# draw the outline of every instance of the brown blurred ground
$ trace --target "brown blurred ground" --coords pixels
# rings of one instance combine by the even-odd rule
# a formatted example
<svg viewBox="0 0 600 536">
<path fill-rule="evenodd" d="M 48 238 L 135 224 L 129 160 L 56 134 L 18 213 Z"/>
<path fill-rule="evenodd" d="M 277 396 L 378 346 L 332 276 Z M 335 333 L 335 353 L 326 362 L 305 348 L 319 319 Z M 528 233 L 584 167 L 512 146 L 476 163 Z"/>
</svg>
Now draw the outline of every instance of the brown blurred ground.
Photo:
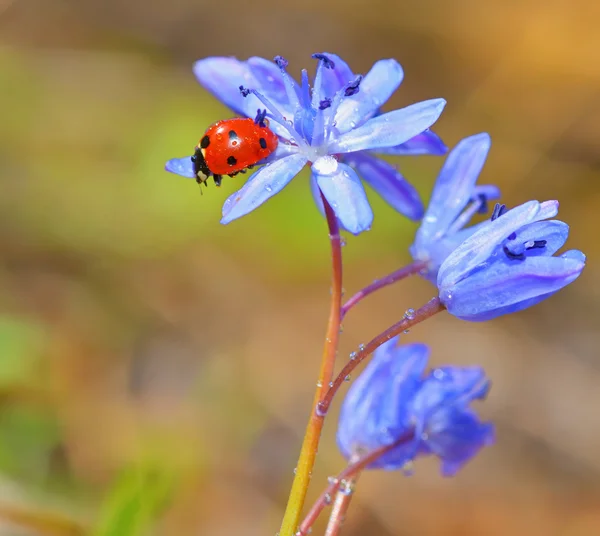
<svg viewBox="0 0 600 536">
<path fill-rule="evenodd" d="M 0 359 L 18 372 L 0 373 L 0 535 L 82 533 L 45 520 L 45 515 L 61 514 L 86 526 L 107 526 L 131 471 L 149 474 L 147 503 L 155 534 L 273 535 L 279 524 L 310 403 L 326 319 L 329 281 L 326 232 L 301 179 L 250 217 L 226 227 L 218 226 L 219 205 L 236 184 L 199 196 L 195 185 L 162 172 L 165 159 L 187 153 L 207 124 L 228 114 L 195 84 L 189 66 L 194 59 L 209 55 L 285 55 L 296 73 L 315 51 L 337 52 L 359 72 L 381 57 L 396 57 L 407 75 L 390 107 L 441 95 L 449 103 L 436 128 L 450 146 L 466 135 L 485 130 L 492 134 L 493 149 L 481 181 L 500 184 L 510 205 L 530 199 L 560 198 L 562 218 L 572 226 L 569 247 L 584 249 L 590 261 L 579 282 L 533 310 L 487 324 L 471 325 L 441 315 L 407 336 L 433 345 L 433 363 L 483 363 L 494 381 L 493 392 L 480 411 L 498 425 L 498 441 L 454 479 L 442 480 L 433 461 L 419 461 L 414 477 L 372 472 L 362 478 L 344 535 L 447 536 L 583 536 L 600 534 L 600 407 L 598 223 L 600 203 L 600 4 L 594 1 L 314 2 L 157 2 L 2 0 L 0 4 L 0 177 L 3 183 L 0 198 Z M 404 262 L 414 228 L 378 203 L 373 231 L 348 241 L 345 286 L 349 293 Z M 412 281 L 370 299 L 350 315 L 342 337 L 342 356 L 433 295 L 426 282 Z M 311 496 L 315 498 L 326 478 L 344 465 L 334 446 L 335 421 L 333 414 L 325 432 Z M 427 196 L 440 161 L 433 158 L 400 163 Z M 29 511 L 30 523 L 5 512 Z"/>
</svg>

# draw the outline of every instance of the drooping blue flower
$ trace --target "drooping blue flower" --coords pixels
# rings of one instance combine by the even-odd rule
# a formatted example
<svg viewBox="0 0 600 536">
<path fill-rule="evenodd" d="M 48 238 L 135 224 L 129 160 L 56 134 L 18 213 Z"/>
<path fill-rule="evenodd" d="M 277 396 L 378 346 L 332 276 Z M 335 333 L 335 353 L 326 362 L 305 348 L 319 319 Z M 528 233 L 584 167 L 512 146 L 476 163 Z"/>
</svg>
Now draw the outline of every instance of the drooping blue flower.
<svg viewBox="0 0 600 536">
<path fill-rule="evenodd" d="M 569 226 L 558 220 L 543 221 L 558 215 L 558 201 L 530 201 L 508 211 L 504 205 L 496 205 L 491 220 L 483 223 L 445 259 L 438 272 L 437 283 L 440 299 L 450 313 L 462 319 L 473 321 L 485 321 L 504 314 L 520 311 L 545 299 L 572 282 L 579 276 L 585 265 L 585 256 L 580 250 L 570 250 L 558 256 L 554 255 L 564 244 L 568 236 Z"/>
<path fill-rule="evenodd" d="M 398 338 L 394 338 L 376 350 L 370 362 L 350 388 L 342 406 L 337 435 L 337 443 L 344 456 L 349 459 L 382 447 L 397 444 L 366 468 L 392 470 L 401 469 L 417 456 L 432 454 L 440 457 L 442 474 L 451 476 L 484 446 L 492 443 L 494 433 L 492 424 L 481 422 L 469 406 L 473 400 L 484 398 L 491 386 L 480 367 L 447 367 L 434 369 L 424 376 L 429 350 L 425 344 L 397 345 Z"/>
<path fill-rule="evenodd" d="M 343 227 L 355 235 L 371 227 L 373 215 L 359 175 L 394 208 L 411 219 L 420 219 L 423 212 L 422 204 L 413 186 L 391 165 L 374 157 L 372 151 L 391 154 L 443 154 L 447 150 L 439 138 L 428 130 L 441 113 L 446 102 L 442 99 L 434 99 L 414 104 L 405 108 L 382 114 L 379 110 L 401 83 L 404 74 L 401 66 L 393 59 L 379 60 L 364 77 L 355 75 L 346 63 L 335 54 L 314 54 L 319 63 L 311 89 L 307 72 L 303 69 L 301 85 L 297 84 L 286 72 L 287 61 L 277 56 L 274 63 L 255 57 L 245 61 L 223 57 L 213 57 L 195 62 L 194 71 L 200 83 L 238 114 L 254 117 L 258 108 L 266 109 L 271 128 L 280 138 L 279 147 L 249 179 L 241 189 L 229 197 L 224 204 L 222 223 L 228 223 L 252 211 L 278 192 L 307 164 L 311 166 L 311 183 L 317 204 L 322 206 L 320 191 L 332 207 Z M 190 157 L 171 159 L 166 166 L 167 171 L 194 178 Z"/>
<path fill-rule="evenodd" d="M 475 185 L 490 148 L 491 141 L 488 133 L 482 133 L 464 139 L 450 152 L 437 178 L 428 207 L 410 250 L 415 261 L 421 261 L 428 264 L 421 273 L 435 284 L 439 268 L 449 254 L 473 233 L 480 224 L 466 227 L 475 214 L 487 212 L 488 202 L 500 197 L 500 190 L 494 185 Z"/>
</svg>

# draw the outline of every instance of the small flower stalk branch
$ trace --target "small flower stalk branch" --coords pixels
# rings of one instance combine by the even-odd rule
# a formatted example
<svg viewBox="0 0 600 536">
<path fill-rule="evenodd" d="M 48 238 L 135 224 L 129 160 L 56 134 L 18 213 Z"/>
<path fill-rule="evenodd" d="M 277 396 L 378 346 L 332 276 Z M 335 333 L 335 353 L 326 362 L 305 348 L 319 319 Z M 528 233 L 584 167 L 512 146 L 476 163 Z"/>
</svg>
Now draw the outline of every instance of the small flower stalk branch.
<svg viewBox="0 0 600 536">
<path fill-rule="evenodd" d="M 317 387 L 309 421 L 303 441 L 289 498 L 280 531 L 280 536 L 292 536 L 296 531 L 310 482 L 310 477 L 315 461 L 324 421 L 324 417 L 315 410 L 327 390 L 333 376 L 341 323 L 342 283 L 342 244 L 338 221 L 332 208 L 323 195 L 322 200 L 328 225 L 332 256 L 332 282 L 330 311 Z"/>
<path fill-rule="evenodd" d="M 348 312 L 361 301 L 368 296 L 379 290 L 408 277 L 417 274 L 426 268 L 427 263 L 422 261 L 415 261 L 409 265 L 401 268 L 389 274 L 382 278 L 375 281 L 371 284 L 362 289 L 352 296 L 342 307 L 341 315 L 343 320 Z"/>
<path fill-rule="evenodd" d="M 357 353 L 351 355 L 351 359 L 343 368 L 330 385 L 326 393 L 316 408 L 317 415 L 325 416 L 336 393 L 345 380 L 362 361 L 382 345 L 391 339 L 445 309 L 438 297 L 432 299 L 425 305 L 416 311 L 410 310 L 405 315 L 403 319 L 393 325 L 359 349 Z"/>
<path fill-rule="evenodd" d="M 350 505 L 358 479 L 361 473 L 359 470 L 356 475 L 350 478 L 346 479 L 345 484 L 338 489 L 324 536 L 338 536 L 346 518 L 346 515 Z"/>
</svg>

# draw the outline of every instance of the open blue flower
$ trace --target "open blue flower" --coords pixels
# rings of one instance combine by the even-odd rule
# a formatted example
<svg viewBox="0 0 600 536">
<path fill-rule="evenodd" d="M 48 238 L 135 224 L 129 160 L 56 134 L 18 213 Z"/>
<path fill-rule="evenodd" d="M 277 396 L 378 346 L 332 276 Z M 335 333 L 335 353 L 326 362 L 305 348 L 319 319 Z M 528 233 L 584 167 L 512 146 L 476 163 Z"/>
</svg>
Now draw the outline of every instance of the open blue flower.
<svg viewBox="0 0 600 536">
<path fill-rule="evenodd" d="M 473 233 L 479 226 L 465 227 L 475 214 L 487 212 L 488 201 L 499 198 L 500 192 L 496 186 L 476 184 L 490 148 L 491 141 L 488 133 L 482 133 L 464 139 L 450 152 L 437 178 L 428 207 L 410 250 L 414 260 L 428 263 L 421 273 L 435 284 L 438 270 L 448 255 Z"/>
<path fill-rule="evenodd" d="M 543 221 L 558 215 L 558 201 L 530 201 L 507 212 L 505 205 L 496 205 L 491 220 L 483 223 L 447 257 L 439 269 L 437 280 L 440 299 L 450 313 L 465 320 L 482 321 L 527 308 L 547 298 L 576 279 L 585 266 L 585 256 L 580 250 L 572 250 L 555 257 L 555 253 L 565 244 L 569 231 L 568 225 L 557 220 Z"/>
<path fill-rule="evenodd" d="M 279 148 L 265 161 L 266 165 L 254 173 L 242 188 L 227 199 L 223 207 L 222 223 L 228 223 L 252 211 L 278 192 L 307 164 L 311 165 L 311 182 L 317 203 L 321 204 L 320 191 L 335 212 L 342 226 L 355 235 L 370 228 L 373 214 L 358 174 L 394 208 L 412 219 L 421 219 L 423 208 L 416 191 L 393 166 L 372 156 L 371 151 L 393 154 L 443 154 L 446 149 L 440 139 L 427 129 L 439 118 L 445 104 L 444 99 L 433 99 L 383 114 L 379 110 L 401 83 L 404 71 L 394 59 L 379 60 L 364 77 L 355 75 L 342 59 L 332 54 L 314 54 L 319 63 L 311 89 L 306 70 L 302 71 L 302 80 L 299 86 L 286 72 L 287 61 L 277 56 L 274 64 L 262 58 L 251 58 L 246 61 L 223 57 L 206 58 L 195 63 L 194 71 L 201 84 L 237 113 L 253 118 L 258 108 L 266 109 L 271 128 L 280 138 Z M 166 170 L 188 177 L 195 177 L 189 156 L 170 160 L 166 166 Z"/>
<path fill-rule="evenodd" d="M 394 338 L 379 348 L 366 368 L 350 388 L 342 406 L 337 435 L 337 443 L 344 456 L 349 459 L 381 447 L 397 444 L 366 468 L 400 469 L 417 456 L 435 454 L 442 462 L 442 475 L 451 476 L 484 446 L 493 442 L 493 426 L 488 423 L 481 423 L 469 406 L 473 400 L 484 398 L 489 389 L 489 383 L 480 367 L 447 367 L 435 369 L 423 376 L 429 352 L 427 345 L 417 344 L 397 346 L 398 339 Z"/>
</svg>

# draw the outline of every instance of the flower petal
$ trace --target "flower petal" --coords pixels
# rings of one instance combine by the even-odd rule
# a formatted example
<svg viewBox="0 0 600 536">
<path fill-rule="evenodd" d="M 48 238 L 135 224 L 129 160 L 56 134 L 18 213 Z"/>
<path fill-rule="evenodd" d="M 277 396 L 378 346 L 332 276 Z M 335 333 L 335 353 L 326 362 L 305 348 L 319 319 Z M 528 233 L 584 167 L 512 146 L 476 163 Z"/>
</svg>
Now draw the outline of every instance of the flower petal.
<svg viewBox="0 0 600 536">
<path fill-rule="evenodd" d="M 337 110 L 335 117 L 336 129 L 341 134 L 348 132 L 375 115 L 381 106 L 385 103 L 401 84 L 403 77 L 403 69 L 395 59 L 378 60 L 361 81 L 359 91 L 355 95 L 344 98 Z"/>
<path fill-rule="evenodd" d="M 472 197 L 475 184 L 485 162 L 491 143 L 489 134 L 483 133 L 463 139 L 449 154 L 436 181 L 425 217 L 417 234 L 417 239 L 426 242 L 435 241 L 442 237 L 466 206 Z"/>
<path fill-rule="evenodd" d="M 449 288 L 456 284 L 465 274 L 487 260 L 502 241 L 519 228 L 535 220 L 540 208 L 540 203 L 536 201 L 529 201 L 509 211 L 495 220 L 483 225 L 449 255 L 439 268 L 437 283 L 440 290 Z"/>
<path fill-rule="evenodd" d="M 321 97 L 321 101 L 325 98 L 333 98 L 335 93 L 356 77 L 346 62 L 335 54 L 327 53 L 322 53 L 335 63 L 333 69 L 324 69 L 322 74 Z"/>
<path fill-rule="evenodd" d="M 384 147 L 392 147 L 405 142 L 427 129 L 438 119 L 446 103 L 445 99 L 434 99 L 414 104 L 405 108 L 377 116 L 369 120 L 363 125 L 340 136 L 334 141 L 329 144 L 330 153 L 346 153 L 363 150 L 373 150 Z"/>
<path fill-rule="evenodd" d="M 528 252 L 528 256 L 550 256 L 557 252 L 564 244 L 568 237 L 569 231 L 569 227 L 565 222 L 555 220 L 551 221 L 539 221 L 525 226 L 517 232 L 516 240 L 521 244 L 538 240 L 546 240 L 545 247 L 538 249 L 532 249 Z M 510 247 L 510 240 L 505 243 Z"/>
<path fill-rule="evenodd" d="M 180 158 L 173 158 L 166 162 L 165 166 L 165 170 L 172 173 L 188 178 L 196 178 L 196 174 L 194 172 L 191 156 Z"/>
<path fill-rule="evenodd" d="M 223 205 L 221 223 L 226 224 L 238 218 L 247 214 L 262 204 L 286 186 L 302 169 L 307 162 L 306 157 L 299 154 L 294 154 L 271 163 L 263 167 L 251 176 L 243 187 L 228 198 Z"/>
<path fill-rule="evenodd" d="M 248 117 L 254 118 L 258 109 L 264 108 L 264 104 L 252 93 L 243 98 L 239 88 L 241 86 L 258 91 L 270 100 L 277 108 L 280 113 L 288 118 L 294 117 L 284 92 L 280 90 L 284 85 L 279 68 L 274 64 L 262 58 L 253 57 L 246 62 L 240 61 L 232 57 L 210 57 L 195 62 L 193 69 L 195 75 L 200 83 L 217 98 L 236 113 Z M 277 134 L 283 137 L 289 137 L 289 133 L 274 121 L 270 128 Z"/>
<path fill-rule="evenodd" d="M 377 151 L 385 154 L 414 156 L 417 155 L 445 155 L 448 149 L 439 136 L 429 129 L 401 144 L 391 147 L 381 148 Z"/>
<path fill-rule="evenodd" d="M 321 191 L 333 209 L 337 217 L 346 230 L 354 234 L 358 234 L 370 228 L 373 218 L 373 213 L 360 180 L 352 168 L 336 161 L 333 157 L 323 157 L 316 160 L 311 169 Z M 332 164 L 332 159 L 336 164 Z"/>
<path fill-rule="evenodd" d="M 548 296 L 574 281 L 580 274 L 585 265 L 581 258 L 575 255 L 556 257 L 527 257 L 522 261 L 504 260 L 497 262 L 457 283 L 450 291 L 440 293 L 440 299 L 452 315 L 468 320 L 488 320 L 504 314 L 521 310 L 526 306 L 530 306 L 539 301 L 534 299 L 543 296 Z"/>
<path fill-rule="evenodd" d="M 416 189 L 407 181 L 394 166 L 365 152 L 347 154 L 344 161 L 357 170 L 360 176 L 393 208 L 410 219 L 417 220 L 422 218 L 424 210 L 422 202 Z"/>
</svg>

